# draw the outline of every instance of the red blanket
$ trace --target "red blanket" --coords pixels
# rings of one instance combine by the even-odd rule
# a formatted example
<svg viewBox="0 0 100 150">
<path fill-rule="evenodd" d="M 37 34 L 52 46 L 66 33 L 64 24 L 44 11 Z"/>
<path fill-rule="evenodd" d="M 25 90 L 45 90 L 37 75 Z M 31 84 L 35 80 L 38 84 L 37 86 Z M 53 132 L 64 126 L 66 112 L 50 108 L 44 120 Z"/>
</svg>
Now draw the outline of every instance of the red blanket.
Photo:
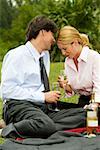
<svg viewBox="0 0 100 150">
<path fill-rule="evenodd" d="M 78 128 L 67 130 L 64 131 L 66 132 L 73 132 L 82 133 L 86 131 L 86 127 L 82 128 Z M 96 130 L 99 134 L 100 130 L 100 127 L 99 125 L 97 129 L 96 127 Z"/>
</svg>

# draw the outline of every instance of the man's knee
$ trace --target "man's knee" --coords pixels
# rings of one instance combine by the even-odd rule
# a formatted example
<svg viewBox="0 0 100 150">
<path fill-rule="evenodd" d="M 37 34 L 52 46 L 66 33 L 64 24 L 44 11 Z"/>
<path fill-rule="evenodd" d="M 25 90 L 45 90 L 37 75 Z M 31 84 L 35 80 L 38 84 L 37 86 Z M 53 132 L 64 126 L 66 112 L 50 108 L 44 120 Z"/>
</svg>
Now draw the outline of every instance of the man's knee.
<svg viewBox="0 0 100 150">
<path fill-rule="evenodd" d="M 52 122 L 54 121 L 48 118 L 44 118 L 46 119 L 40 119 L 39 122 L 40 126 L 40 130 L 41 134 L 45 135 L 43 136 L 48 136 L 54 133 L 55 131 L 56 133 L 56 127 L 54 122 Z M 40 122 L 41 122 L 41 123 L 40 124 Z"/>
</svg>

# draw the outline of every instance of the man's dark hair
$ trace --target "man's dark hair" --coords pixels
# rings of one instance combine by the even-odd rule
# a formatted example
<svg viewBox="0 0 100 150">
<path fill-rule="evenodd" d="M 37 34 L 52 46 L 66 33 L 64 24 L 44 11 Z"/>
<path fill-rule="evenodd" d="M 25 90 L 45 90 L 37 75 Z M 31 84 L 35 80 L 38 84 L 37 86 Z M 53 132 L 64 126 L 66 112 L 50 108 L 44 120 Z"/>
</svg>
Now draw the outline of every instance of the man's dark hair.
<svg viewBox="0 0 100 150">
<path fill-rule="evenodd" d="M 33 37 L 35 39 L 39 33 L 39 31 L 43 29 L 47 31 L 47 32 L 50 31 L 53 33 L 57 32 L 57 27 L 55 23 L 51 20 L 47 18 L 44 16 L 39 16 L 35 18 L 29 23 L 26 34 L 26 41 L 30 41 Z"/>
</svg>

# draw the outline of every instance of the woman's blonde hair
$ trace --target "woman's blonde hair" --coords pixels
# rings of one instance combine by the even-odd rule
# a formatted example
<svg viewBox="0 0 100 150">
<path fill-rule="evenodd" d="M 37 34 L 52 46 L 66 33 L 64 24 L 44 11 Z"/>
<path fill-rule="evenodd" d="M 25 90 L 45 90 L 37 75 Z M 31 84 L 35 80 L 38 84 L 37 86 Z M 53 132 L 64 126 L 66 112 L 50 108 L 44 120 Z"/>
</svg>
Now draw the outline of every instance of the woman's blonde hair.
<svg viewBox="0 0 100 150">
<path fill-rule="evenodd" d="M 60 29 L 58 36 L 58 42 L 62 42 L 64 44 L 68 44 L 72 43 L 75 39 L 77 39 L 79 43 L 83 45 L 83 41 L 78 30 L 71 26 L 64 26 L 64 27 Z"/>
<path fill-rule="evenodd" d="M 83 42 L 83 45 L 86 46 L 90 46 L 88 35 L 83 33 L 80 33 L 81 38 Z"/>
</svg>

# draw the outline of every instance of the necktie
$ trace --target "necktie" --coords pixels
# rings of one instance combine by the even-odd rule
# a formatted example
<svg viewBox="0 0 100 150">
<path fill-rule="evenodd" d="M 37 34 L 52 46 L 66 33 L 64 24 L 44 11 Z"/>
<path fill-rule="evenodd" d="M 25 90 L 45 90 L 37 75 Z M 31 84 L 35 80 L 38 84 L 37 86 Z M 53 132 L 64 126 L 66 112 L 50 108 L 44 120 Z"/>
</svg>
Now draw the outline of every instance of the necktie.
<svg viewBox="0 0 100 150">
<path fill-rule="evenodd" d="M 45 92 L 50 91 L 49 82 L 49 81 L 46 70 L 44 65 L 43 58 L 44 57 L 40 57 L 39 62 L 40 62 L 40 66 L 41 80 L 44 85 L 45 91 Z"/>
<path fill-rule="evenodd" d="M 44 65 L 43 58 L 44 57 L 40 57 L 39 61 L 40 63 L 40 70 L 41 76 L 41 80 L 44 85 L 44 89 L 45 88 L 44 92 L 46 92 L 50 91 L 49 81 L 46 70 Z M 55 108 L 55 104 L 54 103 L 52 104 L 46 103 L 47 107 L 49 110 L 53 110 Z"/>
</svg>

